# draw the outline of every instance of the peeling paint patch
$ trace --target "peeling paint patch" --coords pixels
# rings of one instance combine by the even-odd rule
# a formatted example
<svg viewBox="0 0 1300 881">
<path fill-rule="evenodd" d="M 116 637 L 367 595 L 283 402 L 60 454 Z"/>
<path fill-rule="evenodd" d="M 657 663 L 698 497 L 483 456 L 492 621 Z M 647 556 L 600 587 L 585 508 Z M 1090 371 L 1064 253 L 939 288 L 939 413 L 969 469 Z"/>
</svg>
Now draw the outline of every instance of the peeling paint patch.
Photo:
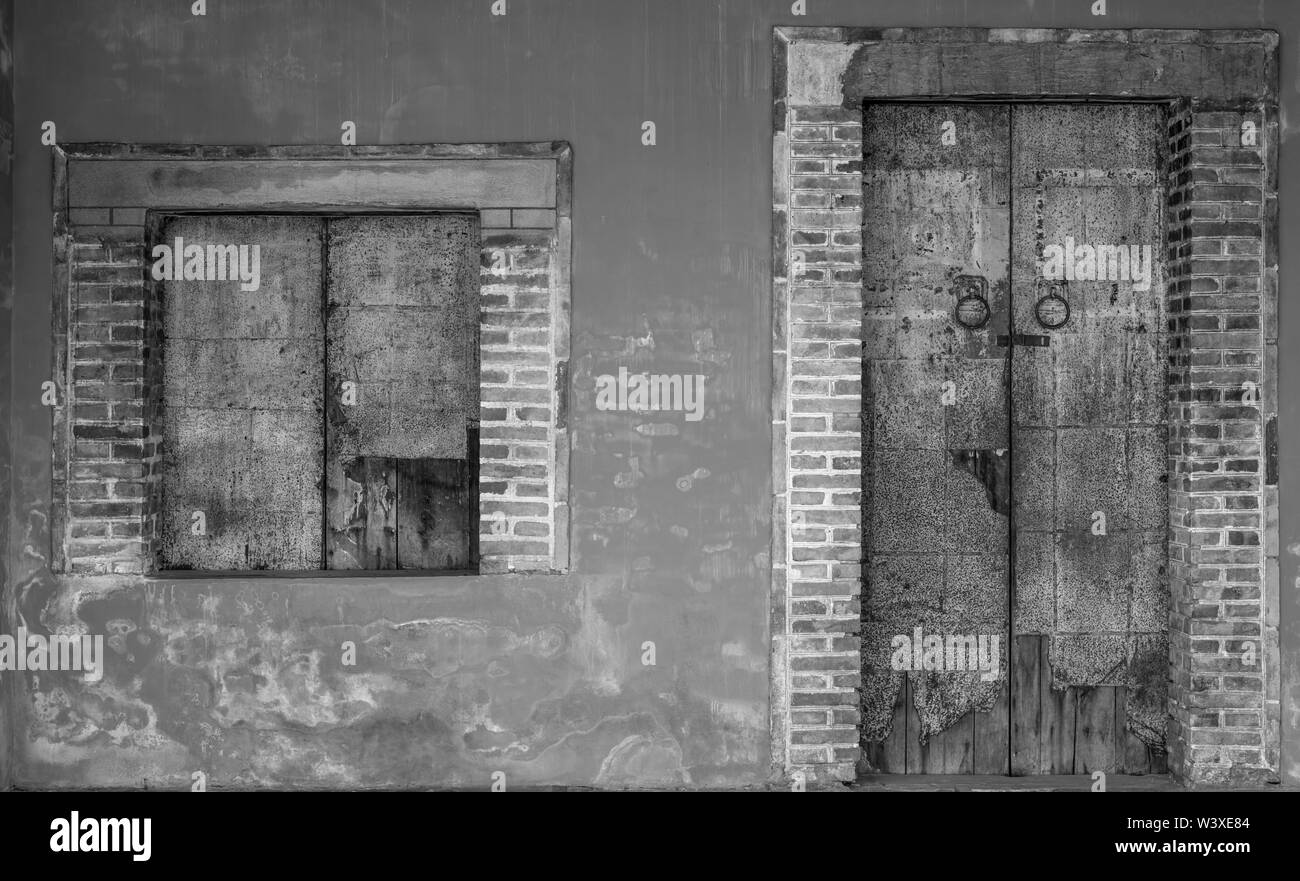
<svg viewBox="0 0 1300 881">
<path fill-rule="evenodd" d="M 1011 456 L 1008 450 L 954 450 L 950 452 L 954 466 L 969 472 L 979 479 L 985 490 L 991 509 L 1002 515 L 1010 516 L 1010 492 Z"/>
</svg>

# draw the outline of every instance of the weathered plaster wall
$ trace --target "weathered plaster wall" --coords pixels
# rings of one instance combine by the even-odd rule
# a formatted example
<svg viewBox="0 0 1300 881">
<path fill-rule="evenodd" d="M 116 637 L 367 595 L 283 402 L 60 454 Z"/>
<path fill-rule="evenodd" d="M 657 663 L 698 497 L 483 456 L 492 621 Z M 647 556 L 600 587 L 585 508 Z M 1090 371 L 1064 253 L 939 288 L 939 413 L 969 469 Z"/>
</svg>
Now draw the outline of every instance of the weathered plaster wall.
<svg viewBox="0 0 1300 881">
<path fill-rule="evenodd" d="M 0 340 L 6 354 L 12 327 L 13 293 L 13 186 L 12 182 L 13 110 L 12 47 L 13 25 L 13 0 L 3 0 L 0 4 Z M 11 502 L 11 460 L 9 431 L 11 423 L 11 362 L 7 354 L 0 358 L 0 506 L 0 551 L 8 547 L 8 513 Z M 0 679 L 0 791 L 10 784 L 13 765 L 11 757 L 13 726 L 14 683 L 7 677 Z M 0 552 L 0 632 L 8 632 L 12 619 L 7 560 Z"/>
<path fill-rule="evenodd" d="M 756 783 L 768 777 L 768 640 L 771 33 L 773 24 L 1034 27 L 1270 27 L 1281 31 L 1284 50 L 1282 180 L 1300 175 L 1300 153 L 1284 122 L 1300 111 L 1293 43 L 1300 34 L 1300 10 L 1284 0 L 1244 3 L 1112 0 L 1107 18 L 1092 17 L 1086 1 L 1034 5 L 1005 0 L 972 6 L 962 0 L 810 0 L 808 17 L 793 17 L 788 0 L 509 0 L 509 15 L 493 19 L 489 0 L 209 2 L 207 18 L 192 18 L 184 1 L 26 3 L 18 14 L 15 200 L 18 303 L 12 328 L 14 492 L 9 518 L 7 598 L 17 598 L 27 620 L 85 625 L 120 637 L 105 678 L 95 689 L 46 677 L 13 706 L 21 713 L 15 779 L 19 785 L 183 785 L 200 769 L 216 783 L 249 785 L 486 786 L 495 769 L 522 783 Z M 42 120 L 56 121 L 60 141 L 337 144 L 341 121 L 356 120 L 359 143 L 568 140 L 574 147 L 572 575 L 463 579 L 162 581 L 90 585 L 49 575 L 50 414 L 38 397 L 50 363 L 50 157 L 38 139 Z M 707 373 L 712 416 L 674 438 L 639 432 L 634 417 L 594 411 L 591 378 L 623 364 L 638 371 Z M 1287 388 L 1300 367 L 1300 351 L 1282 349 L 1282 546 L 1300 545 L 1296 455 L 1285 439 L 1300 435 L 1300 412 Z M 1287 308 L 1300 281 L 1300 257 L 1282 251 L 1283 339 L 1300 329 L 1300 314 Z M 1300 591 L 1287 589 L 1281 613 L 1285 638 L 1300 643 Z M 356 669 L 341 671 L 335 646 L 349 638 L 363 648 Z M 1283 201 L 1283 239 L 1300 229 L 1300 205 Z M 1284 555 L 1283 585 L 1295 585 L 1300 554 Z M 1300 703 L 1300 671 L 1293 662 L 1283 683 Z M 657 123 L 657 147 L 640 145 L 644 120 Z M 657 667 L 640 665 L 644 641 L 656 642 Z M 1300 751 L 1293 745 L 1283 758 L 1300 775 Z M 1300 735 L 1294 708 L 1283 737 Z"/>
<path fill-rule="evenodd" d="M 660 59 L 648 61 L 637 104 L 616 100 L 600 79 L 648 51 L 646 27 L 672 34 L 680 16 L 593 4 L 559 14 L 515 1 L 505 19 L 491 19 L 488 3 L 209 3 L 207 18 L 191 17 L 188 4 L 32 7 L 27 26 L 32 116 L 56 121 L 60 141 L 338 144 L 340 122 L 355 120 L 360 144 L 537 140 L 585 129 L 591 167 L 582 184 L 593 200 L 585 210 L 584 316 L 573 328 L 573 575 L 432 579 L 175 580 L 55 577 L 48 572 L 49 415 L 34 397 L 18 418 L 23 456 L 14 553 L 23 619 L 50 628 L 78 625 L 110 634 L 108 673 L 96 686 L 62 675 L 26 679 L 19 785 L 186 785 L 197 770 L 219 785 L 487 786 L 498 769 L 512 786 L 548 783 L 712 786 L 761 782 L 766 776 L 766 523 L 765 236 L 718 239 L 712 232 L 763 212 L 761 187 L 683 196 L 667 185 L 680 161 L 707 175 L 741 154 L 758 161 L 764 150 L 741 136 L 767 86 L 761 74 L 770 34 L 756 21 L 726 78 L 712 68 L 723 34 L 715 21 L 694 38 L 707 66 L 686 76 Z M 619 368 L 708 375 L 706 418 L 670 435 L 646 428 L 653 420 L 593 410 L 593 378 Z M 24 200 L 36 280 L 16 356 L 27 367 L 15 387 L 37 389 L 49 356 L 49 157 L 38 141 L 19 160 L 32 185 Z M 673 106 L 692 84 L 748 82 L 746 101 Z M 659 147 L 639 144 L 644 119 L 660 123 Z M 359 646 L 356 668 L 341 667 L 339 646 L 349 639 Z M 655 643 L 655 667 L 641 664 L 645 642 Z"/>
</svg>

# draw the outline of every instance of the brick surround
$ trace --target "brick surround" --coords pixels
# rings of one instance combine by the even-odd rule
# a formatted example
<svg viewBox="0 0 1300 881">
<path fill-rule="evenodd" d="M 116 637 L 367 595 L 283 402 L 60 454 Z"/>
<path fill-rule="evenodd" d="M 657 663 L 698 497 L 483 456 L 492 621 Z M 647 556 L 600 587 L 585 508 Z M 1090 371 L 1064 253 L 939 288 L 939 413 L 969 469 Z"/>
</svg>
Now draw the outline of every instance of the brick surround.
<svg viewBox="0 0 1300 881">
<path fill-rule="evenodd" d="M 853 780 L 857 773 L 860 646 L 861 341 L 866 331 L 861 292 L 861 104 L 868 99 L 979 98 L 1013 100 L 1097 98 L 1168 101 L 1170 107 L 1167 204 L 1167 285 L 1170 340 L 1169 390 L 1170 768 L 1188 783 L 1255 783 L 1278 779 L 1280 715 L 1277 547 L 1276 386 L 1277 214 L 1276 34 L 1259 31 L 1063 31 L 777 28 L 774 63 L 774 487 L 772 727 L 775 773 L 820 782 Z M 1256 144 L 1242 145 L 1244 123 L 1255 126 Z"/>
<path fill-rule="evenodd" d="M 151 574 L 157 537 L 161 457 L 167 453 L 160 433 L 161 347 L 156 285 L 147 280 L 147 226 L 159 208 L 169 211 L 281 211 L 475 210 L 482 225 L 480 436 L 480 572 L 565 571 L 568 567 L 568 438 L 566 406 L 569 318 L 571 150 L 564 144 L 532 145 L 469 145 L 405 148 L 245 148 L 66 146 L 55 157 L 55 375 L 53 569 L 73 575 Z M 366 175 L 409 176 L 386 198 L 366 185 Z M 243 189 L 205 189 L 203 174 L 216 181 L 237 163 Z M 293 182 L 290 201 L 268 204 L 259 189 L 282 180 Z"/>
<path fill-rule="evenodd" d="M 1277 191 L 1267 188 L 1264 147 L 1240 147 L 1242 124 L 1265 128 L 1260 112 L 1199 111 L 1184 105 L 1171 119 L 1168 194 L 1168 305 L 1172 337 L 1169 374 L 1171 534 L 1169 550 L 1171 586 L 1171 763 L 1207 776 L 1266 777 L 1278 767 L 1277 613 L 1265 614 L 1265 510 L 1276 507 L 1276 475 L 1270 479 L 1265 445 L 1266 419 L 1275 419 L 1275 338 L 1265 328 L 1276 305 L 1276 249 L 1267 245 L 1267 223 Z M 1248 662 L 1249 642 L 1259 662 Z M 1259 389 L 1251 402 L 1247 389 Z"/>
</svg>

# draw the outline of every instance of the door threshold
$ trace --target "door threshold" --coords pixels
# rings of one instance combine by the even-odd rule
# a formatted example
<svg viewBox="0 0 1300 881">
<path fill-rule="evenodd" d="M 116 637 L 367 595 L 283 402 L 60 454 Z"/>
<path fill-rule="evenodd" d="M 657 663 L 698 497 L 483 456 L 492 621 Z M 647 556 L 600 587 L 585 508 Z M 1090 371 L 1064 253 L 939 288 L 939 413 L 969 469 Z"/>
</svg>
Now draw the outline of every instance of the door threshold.
<svg viewBox="0 0 1300 881">
<path fill-rule="evenodd" d="M 854 791 L 1068 791 L 1091 792 L 1094 782 L 1089 774 L 1064 775 L 1003 776 L 999 775 L 938 775 L 864 774 L 848 787 Z M 1126 791 L 1169 792 L 1186 790 L 1167 774 L 1129 775 L 1107 774 L 1105 779 L 1106 791 Z"/>
</svg>

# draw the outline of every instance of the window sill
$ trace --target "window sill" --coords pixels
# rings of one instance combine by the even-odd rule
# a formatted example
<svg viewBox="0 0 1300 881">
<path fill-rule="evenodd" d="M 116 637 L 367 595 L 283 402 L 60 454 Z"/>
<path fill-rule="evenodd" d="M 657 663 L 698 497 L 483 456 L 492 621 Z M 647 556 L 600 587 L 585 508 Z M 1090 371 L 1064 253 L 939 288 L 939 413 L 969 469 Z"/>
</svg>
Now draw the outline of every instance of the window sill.
<svg viewBox="0 0 1300 881">
<path fill-rule="evenodd" d="M 368 580 L 400 578 L 420 578 L 433 579 L 463 577 L 479 577 L 481 573 L 477 570 L 372 570 L 354 569 L 350 570 L 297 570 L 287 571 L 265 570 L 167 570 L 150 573 L 142 577 L 149 582 L 204 580 L 209 581 L 279 580 L 336 579 Z"/>
</svg>

